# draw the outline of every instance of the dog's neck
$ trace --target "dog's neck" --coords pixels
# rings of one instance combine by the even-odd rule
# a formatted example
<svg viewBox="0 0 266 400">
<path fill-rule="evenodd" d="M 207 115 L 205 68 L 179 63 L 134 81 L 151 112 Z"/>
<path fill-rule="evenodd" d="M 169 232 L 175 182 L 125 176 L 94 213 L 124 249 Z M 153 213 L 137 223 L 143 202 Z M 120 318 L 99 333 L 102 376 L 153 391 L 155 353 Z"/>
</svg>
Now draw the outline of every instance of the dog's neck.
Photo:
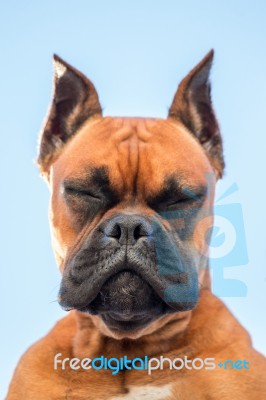
<svg viewBox="0 0 266 400">
<path fill-rule="evenodd" d="M 95 317 L 88 316 L 76 311 L 77 331 L 74 341 L 73 351 L 75 357 L 81 358 L 86 357 L 98 357 L 102 355 L 108 357 L 122 357 L 126 355 L 130 356 L 131 348 L 134 353 L 134 357 L 137 357 L 136 353 L 136 349 L 138 349 L 139 355 L 137 356 L 142 357 L 145 355 L 151 356 L 157 353 L 167 352 L 176 347 L 176 343 L 177 340 L 183 340 L 183 336 L 191 317 L 191 312 L 184 312 L 183 315 L 171 315 L 171 321 L 166 325 L 151 334 L 145 335 L 137 339 L 124 338 L 118 339 L 105 335 L 98 327 Z M 172 346 L 172 341 L 175 342 L 174 346 Z M 161 339 L 163 334 L 164 340 Z"/>
<path fill-rule="evenodd" d="M 87 315 L 79 312 L 75 312 L 76 321 L 77 327 L 73 342 L 72 352 L 74 357 L 83 358 L 87 357 L 92 358 L 102 356 L 119 358 L 124 356 L 133 357 L 156 356 L 170 354 L 177 356 L 195 356 L 201 351 L 202 341 L 198 341 L 197 337 L 194 333 L 200 329 L 203 333 L 204 341 L 207 341 L 209 346 L 224 346 L 224 335 L 221 343 L 220 325 L 219 321 L 223 316 L 219 317 L 219 311 L 228 313 L 227 318 L 230 318 L 230 313 L 214 295 L 207 289 L 203 289 L 200 293 L 199 303 L 194 310 L 181 313 L 172 314 L 165 325 L 160 327 L 154 332 L 136 339 L 131 339 L 125 338 L 120 340 L 107 336 L 100 331 L 97 325 L 96 317 Z M 217 321 L 212 321 L 213 326 L 210 337 L 210 308 L 213 308 Z M 230 326 L 230 336 L 232 332 Z"/>
</svg>

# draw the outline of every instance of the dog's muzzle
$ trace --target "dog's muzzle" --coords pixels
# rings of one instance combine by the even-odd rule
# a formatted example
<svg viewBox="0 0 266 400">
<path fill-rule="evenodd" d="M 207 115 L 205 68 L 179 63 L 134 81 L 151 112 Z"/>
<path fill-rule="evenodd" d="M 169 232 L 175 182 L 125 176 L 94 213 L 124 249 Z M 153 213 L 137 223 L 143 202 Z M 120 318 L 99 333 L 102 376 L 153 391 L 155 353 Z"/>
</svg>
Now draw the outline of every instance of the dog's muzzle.
<svg viewBox="0 0 266 400">
<path fill-rule="evenodd" d="M 193 308 L 197 302 L 198 296 L 198 283 L 193 252 L 179 239 L 177 234 L 166 230 L 158 219 L 153 219 L 133 214 L 120 214 L 99 224 L 83 241 L 76 252 L 68 257 L 66 261 L 59 296 L 59 304 L 66 309 L 75 309 L 93 314 L 101 314 L 105 322 L 115 330 L 118 321 L 120 330 L 124 320 L 126 329 L 130 329 L 130 321 L 134 320 L 134 325 L 142 325 L 159 316 L 168 312 L 183 311 Z"/>
</svg>

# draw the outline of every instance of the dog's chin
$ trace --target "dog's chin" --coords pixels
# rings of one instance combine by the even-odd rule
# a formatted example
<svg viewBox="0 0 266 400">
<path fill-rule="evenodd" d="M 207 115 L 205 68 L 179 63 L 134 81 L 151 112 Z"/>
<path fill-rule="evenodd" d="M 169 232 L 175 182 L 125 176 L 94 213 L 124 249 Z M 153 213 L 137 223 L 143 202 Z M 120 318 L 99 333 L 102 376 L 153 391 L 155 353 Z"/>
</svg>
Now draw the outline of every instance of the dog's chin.
<svg viewBox="0 0 266 400">
<path fill-rule="evenodd" d="M 148 326 L 154 319 L 150 316 L 145 314 L 138 316 L 139 315 L 133 316 L 129 319 L 123 319 L 123 316 L 110 313 L 100 315 L 102 320 L 109 330 L 115 333 L 127 334 L 128 333 L 136 333 L 141 330 Z"/>
<path fill-rule="evenodd" d="M 124 270 L 114 275 L 107 280 L 94 300 L 84 310 L 79 310 L 95 316 L 94 320 L 96 321 L 99 328 L 104 333 L 117 338 L 124 338 L 122 337 L 135 338 L 141 336 L 144 332 L 148 331 L 150 326 L 156 321 L 167 314 L 174 312 L 158 295 L 147 282 L 134 272 L 129 270 Z"/>
<path fill-rule="evenodd" d="M 124 323 L 120 321 L 116 320 L 110 320 L 106 319 L 101 316 L 93 316 L 95 327 L 96 325 L 100 332 L 106 336 L 119 340 L 124 339 L 138 339 L 145 335 L 152 333 L 158 329 L 158 326 L 155 327 L 153 326 L 157 321 L 152 322 L 148 320 L 139 322 L 135 321 L 131 321 L 130 323 Z"/>
<path fill-rule="evenodd" d="M 166 340 L 179 333 L 185 330 L 191 317 L 191 311 L 186 311 L 184 312 L 176 312 L 162 315 L 156 318 L 152 318 L 147 315 L 139 319 L 127 320 L 128 321 L 119 320 L 115 315 L 115 318 L 110 315 L 97 315 L 91 316 L 95 325 L 100 332 L 106 336 L 113 338 L 117 340 L 126 339 L 136 340 L 145 337 L 149 337 L 149 335 L 156 334 L 160 338 L 162 334 Z M 157 340 L 155 336 L 153 340 Z"/>
</svg>

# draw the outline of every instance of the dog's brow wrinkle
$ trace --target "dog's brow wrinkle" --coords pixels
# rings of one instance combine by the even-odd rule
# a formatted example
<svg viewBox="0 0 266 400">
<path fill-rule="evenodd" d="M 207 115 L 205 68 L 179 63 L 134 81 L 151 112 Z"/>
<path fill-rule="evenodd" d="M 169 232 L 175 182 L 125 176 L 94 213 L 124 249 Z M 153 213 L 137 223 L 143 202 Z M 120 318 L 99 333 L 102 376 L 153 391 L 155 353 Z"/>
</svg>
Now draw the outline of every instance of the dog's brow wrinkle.
<svg viewBox="0 0 266 400">
<path fill-rule="evenodd" d="M 139 168 L 139 149 L 138 126 L 138 119 L 132 118 L 122 118 L 123 123 L 122 126 L 115 132 L 114 136 L 115 142 L 115 146 L 119 155 L 117 162 L 117 170 L 120 174 L 121 180 L 123 183 L 124 188 L 126 188 L 128 193 L 135 194 L 136 192 L 136 186 Z"/>
</svg>

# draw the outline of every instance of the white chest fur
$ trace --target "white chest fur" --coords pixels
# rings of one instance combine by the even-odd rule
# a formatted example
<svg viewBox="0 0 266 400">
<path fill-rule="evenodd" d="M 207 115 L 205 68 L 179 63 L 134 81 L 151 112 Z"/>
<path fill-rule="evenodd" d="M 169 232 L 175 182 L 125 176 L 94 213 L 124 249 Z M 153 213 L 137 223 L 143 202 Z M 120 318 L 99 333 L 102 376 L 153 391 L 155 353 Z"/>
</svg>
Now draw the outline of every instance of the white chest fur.
<svg viewBox="0 0 266 400">
<path fill-rule="evenodd" d="M 116 396 L 109 399 L 112 400 L 162 400 L 166 400 L 169 398 L 167 397 L 171 395 L 171 386 L 172 385 L 169 384 L 162 386 L 148 386 L 150 385 L 143 386 L 139 386 L 131 387 L 129 393 L 125 395 Z"/>
</svg>

